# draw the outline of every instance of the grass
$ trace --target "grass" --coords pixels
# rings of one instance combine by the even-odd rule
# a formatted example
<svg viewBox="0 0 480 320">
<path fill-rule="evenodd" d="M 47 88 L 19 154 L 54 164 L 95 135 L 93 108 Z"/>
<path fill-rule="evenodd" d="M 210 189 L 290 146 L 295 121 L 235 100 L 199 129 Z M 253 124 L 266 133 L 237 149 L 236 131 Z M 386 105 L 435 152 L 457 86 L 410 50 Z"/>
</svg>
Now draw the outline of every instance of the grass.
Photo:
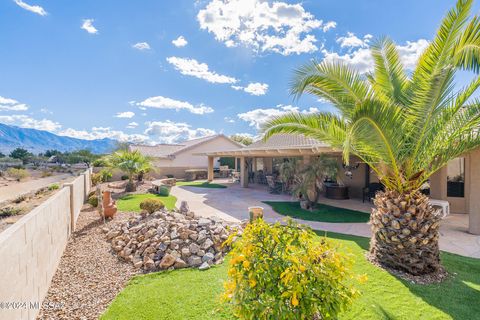
<svg viewBox="0 0 480 320">
<path fill-rule="evenodd" d="M 339 320 L 367 319 L 378 320 L 393 319 L 397 320 L 422 319 L 477 319 L 480 312 L 480 260 L 442 252 L 443 265 L 455 276 L 440 284 L 428 285 L 416 285 L 399 279 L 367 262 L 365 255 L 369 239 L 360 237 L 328 233 L 328 237 L 341 251 L 351 253 L 355 259 L 354 272 L 358 274 L 367 274 L 368 282 L 357 286 L 362 293 L 349 310 L 340 315 Z M 225 263 L 205 271 L 187 269 L 136 276 L 116 298 L 102 317 L 103 320 L 116 319 L 181 319 L 202 320 L 235 319 L 229 307 L 220 303 L 218 296 L 223 291 L 223 282 L 227 276 L 227 267 Z"/>
<path fill-rule="evenodd" d="M 167 209 L 171 209 L 175 208 L 175 204 L 177 200 L 177 198 L 171 195 L 167 196 L 162 196 L 154 194 L 129 194 L 117 200 L 117 207 L 119 211 L 128 212 L 140 212 L 141 210 L 139 206 L 142 201 L 149 198 L 158 199 L 162 201 Z"/>
<path fill-rule="evenodd" d="M 227 188 L 227 186 L 215 183 L 211 183 L 207 181 L 178 181 L 180 182 L 176 182 L 176 186 L 186 186 L 204 188 L 211 188 L 216 189 Z"/>
<path fill-rule="evenodd" d="M 370 217 L 369 213 L 336 207 L 318 203 L 313 211 L 305 210 L 301 208 L 299 202 L 265 201 L 263 203 L 270 205 L 274 211 L 282 215 L 309 221 L 315 221 L 337 223 L 361 223 L 368 222 Z"/>
</svg>

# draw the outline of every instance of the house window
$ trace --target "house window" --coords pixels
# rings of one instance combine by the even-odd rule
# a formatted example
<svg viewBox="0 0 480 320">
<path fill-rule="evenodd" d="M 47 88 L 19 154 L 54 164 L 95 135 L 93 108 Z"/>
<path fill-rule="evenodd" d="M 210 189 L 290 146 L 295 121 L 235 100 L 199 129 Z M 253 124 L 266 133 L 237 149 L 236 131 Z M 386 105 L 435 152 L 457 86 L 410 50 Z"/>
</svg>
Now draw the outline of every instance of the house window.
<svg viewBox="0 0 480 320">
<path fill-rule="evenodd" d="M 464 197 L 465 183 L 465 159 L 460 157 L 452 160 L 448 163 L 447 168 L 447 197 Z"/>
</svg>

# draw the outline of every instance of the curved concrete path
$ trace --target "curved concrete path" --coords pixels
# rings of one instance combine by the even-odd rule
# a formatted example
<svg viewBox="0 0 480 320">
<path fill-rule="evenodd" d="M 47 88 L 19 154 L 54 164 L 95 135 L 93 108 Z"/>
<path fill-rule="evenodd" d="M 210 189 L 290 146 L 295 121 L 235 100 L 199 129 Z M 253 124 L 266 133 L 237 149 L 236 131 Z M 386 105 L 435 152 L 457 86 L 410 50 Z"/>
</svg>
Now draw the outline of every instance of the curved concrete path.
<svg viewBox="0 0 480 320">
<path fill-rule="evenodd" d="M 228 183 L 228 180 L 219 180 L 214 182 L 225 184 L 228 188 L 220 189 L 178 186 L 172 188 L 171 194 L 177 197 L 177 207 L 183 199 L 188 202 L 190 209 L 199 215 L 205 217 L 216 216 L 229 221 L 236 221 L 248 219 L 248 206 L 263 206 L 265 220 L 273 223 L 286 218 L 273 211 L 271 207 L 261 201 L 293 201 L 290 195 L 273 195 L 268 193 L 265 186 L 252 185 L 248 188 L 242 188 L 237 184 Z M 440 230 L 440 250 L 480 259 L 480 237 L 466 233 L 468 222 L 468 215 L 458 214 L 452 214 L 444 220 Z M 329 223 L 294 219 L 299 223 L 309 225 L 312 229 L 359 236 L 370 237 L 371 233 L 368 223 Z M 322 203 L 355 210 L 369 212 L 372 204 L 365 204 L 357 200 L 346 200 L 338 201 L 327 199 L 321 199 Z"/>
</svg>

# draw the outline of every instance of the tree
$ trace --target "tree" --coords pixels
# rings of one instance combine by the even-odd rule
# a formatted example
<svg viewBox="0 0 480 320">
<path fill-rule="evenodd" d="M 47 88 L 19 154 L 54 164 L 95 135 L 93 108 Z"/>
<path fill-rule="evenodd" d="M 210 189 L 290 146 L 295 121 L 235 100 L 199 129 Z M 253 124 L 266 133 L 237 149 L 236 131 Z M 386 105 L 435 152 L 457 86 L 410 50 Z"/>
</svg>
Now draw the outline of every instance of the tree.
<svg viewBox="0 0 480 320">
<path fill-rule="evenodd" d="M 33 154 L 29 152 L 25 149 L 21 148 L 17 148 L 12 151 L 11 152 L 9 156 L 12 158 L 22 160 L 22 162 L 25 164 L 32 156 L 33 158 Z"/>
<path fill-rule="evenodd" d="M 242 134 L 233 134 L 235 135 L 231 135 L 229 138 L 234 141 L 242 144 L 246 146 L 252 144 L 253 142 L 253 138 L 249 136 Z"/>
<path fill-rule="evenodd" d="M 1 152 L 0 153 L 0 158 L 5 158 L 5 154 Z"/>
<path fill-rule="evenodd" d="M 57 150 L 53 149 L 51 150 L 46 150 L 44 154 L 43 154 L 44 156 L 49 158 L 53 156 L 60 155 L 63 153 Z"/>
<path fill-rule="evenodd" d="M 152 167 L 151 159 L 143 155 L 137 150 L 133 151 L 125 150 L 121 150 L 116 152 L 109 156 L 109 162 L 110 166 L 120 169 L 128 175 L 128 181 L 125 191 L 127 192 L 131 192 L 136 190 L 136 186 L 134 182 L 134 175 L 141 175 L 146 172 L 150 171 Z"/>
<path fill-rule="evenodd" d="M 473 0 L 459 0 L 443 20 L 435 37 L 420 57 L 414 71 L 410 74 L 405 71 L 395 44 L 389 38 L 381 38 L 374 43 L 371 49 L 374 66 L 373 72 L 364 77 L 347 65 L 334 62 L 310 62 L 296 71 L 291 90 L 292 94 L 297 97 L 306 92 L 328 100 L 338 112 L 321 112 L 315 115 L 291 114 L 276 118 L 267 123 L 264 129 L 265 139 L 276 133 L 297 133 L 323 141 L 343 151 L 343 158 L 347 165 L 351 154 L 356 155 L 374 170 L 387 191 L 378 193 L 374 202 L 376 207 L 371 216 L 372 234 L 370 245 L 370 259 L 389 267 L 417 275 L 441 271 L 438 242 L 439 236 L 439 214 L 428 204 L 428 198 L 419 192 L 420 187 L 438 170 L 446 165 L 452 159 L 480 146 L 480 99 L 474 97 L 480 83 L 480 17 L 469 17 Z M 474 72 L 474 79 L 463 88 L 454 86 L 454 75 L 460 70 Z"/>
</svg>

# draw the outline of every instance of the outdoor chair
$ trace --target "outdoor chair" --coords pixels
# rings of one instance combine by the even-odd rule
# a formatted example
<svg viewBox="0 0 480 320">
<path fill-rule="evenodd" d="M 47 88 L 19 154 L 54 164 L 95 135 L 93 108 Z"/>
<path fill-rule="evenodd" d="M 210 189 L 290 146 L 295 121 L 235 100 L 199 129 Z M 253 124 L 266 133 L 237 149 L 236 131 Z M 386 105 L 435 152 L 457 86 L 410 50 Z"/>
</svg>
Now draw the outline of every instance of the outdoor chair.
<svg viewBox="0 0 480 320">
<path fill-rule="evenodd" d="M 385 189 L 382 183 L 371 183 L 367 186 L 369 187 L 365 187 L 361 190 L 363 191 L 363 196 L 362 200 L 364 203 L 366 198 L 369 201 L 371 201 L 375 196 L 378 191 L 384 191 Z"/>
<path fill-rule="evenodd" d="M 248 175 L 248 182 L 250 183 L 254 183 L 255 181 L 255 173 L 253 172 L 249 172 Z"/>
<path fill-rule="evenodd" d="M 272 194 L 280 194 L 282 190 L 282 184 L 274 180 L 273 176 L 266 176 L 267 184 L 268 184 L 269 192 Z"/>
</svg>

